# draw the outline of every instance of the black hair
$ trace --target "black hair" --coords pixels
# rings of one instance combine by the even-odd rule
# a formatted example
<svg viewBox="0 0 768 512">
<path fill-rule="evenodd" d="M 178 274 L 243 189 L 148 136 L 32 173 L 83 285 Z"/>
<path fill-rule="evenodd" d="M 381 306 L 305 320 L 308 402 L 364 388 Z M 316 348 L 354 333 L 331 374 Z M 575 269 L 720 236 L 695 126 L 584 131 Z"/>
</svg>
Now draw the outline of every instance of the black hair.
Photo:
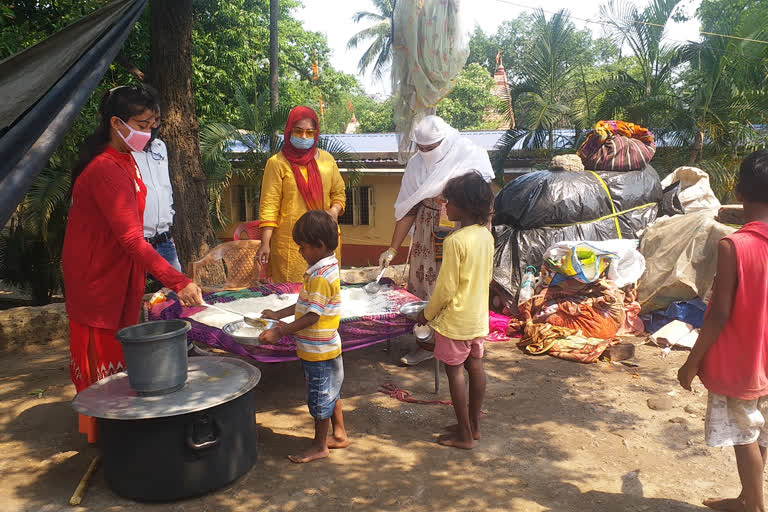
<svg viewBox="0 0 768 512">
<path fill-rule="evenodd" d="M 490 185 L 475 169 L 468 173 L 451 179 L 447 182 L 442 193 L 443 198 L 468 215 L 476 224 L 483 225 L 487 224 L 490 217 L 493 199 L 493 193 Z"/>
<path fill-rule="evenodd" d="M 160 111 L 157 91 L 147 85 L 141 84 L 134 86 L 122 86 L 112 89 L 104 94 L 101 99 L 98 110 L 99 116 L 99 123 L 92 133 L 86 138 L 80 148 L 78 160 L 72 169 L 71 178 L 71 184 L 73 188 L 76 180 L 90 161 L 105 149 L 110 139 L 110 133 L 111 127 L 110 122 L 112 117 L 117 117 L 126 122 L 132 117 L 140 114 L 147 110 Z"/>
<path fill-rule="evenodd" d="M 337 224 L 327 212 L 322 210 L 310 210 L 301 216 L 294 225 L 292 232 L 292 236 L 295 243 L 305 243 L 314 247 L 320 247 L 324 246 L 330 251 L 334 251 L 338 246 L 338 228 Z"/>
<path fill-rule="evenodd" d="M 757 150 L 746 157 L 745 157 L 741 164 L 737 187 L 744 200 L 751 202 L 768 203 L 768 150 Z"/>
</svg>

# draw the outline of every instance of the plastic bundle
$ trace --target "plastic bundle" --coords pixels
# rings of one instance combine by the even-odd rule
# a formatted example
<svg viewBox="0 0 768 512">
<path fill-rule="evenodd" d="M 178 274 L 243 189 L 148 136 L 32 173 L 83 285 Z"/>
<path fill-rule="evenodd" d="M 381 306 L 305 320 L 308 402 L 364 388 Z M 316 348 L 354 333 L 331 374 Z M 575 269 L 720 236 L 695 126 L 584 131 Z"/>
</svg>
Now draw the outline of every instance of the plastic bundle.
<svg viewBox="0 0 768 512">
<path fill-rule="evenodd" d="M 620 238 L 637 238 L 639 233 L 656 219 L 662 195 L 662 189 L 658 175 L 651 165 L 640 171 L 618 172 L 604 171 L 588 172 L 537 171 L 521 177 L 509 183 L 500 191 L 495 200 L 494 228 L 495 246 L 493 281 L 495 291 L 506 302 L 514 304 L 522 276 L 528 265 L 540 267 L 547 249 L 557 242 L 587 240 L 596 241 Z"/>
</svg>

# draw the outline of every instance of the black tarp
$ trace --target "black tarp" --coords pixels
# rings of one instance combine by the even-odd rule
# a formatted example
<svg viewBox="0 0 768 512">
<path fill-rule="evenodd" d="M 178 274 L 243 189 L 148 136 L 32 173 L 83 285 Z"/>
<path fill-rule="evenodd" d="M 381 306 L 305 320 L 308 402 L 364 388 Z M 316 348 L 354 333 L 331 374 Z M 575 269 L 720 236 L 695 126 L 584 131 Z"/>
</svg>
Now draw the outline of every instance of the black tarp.
<svg viewBox="0 0 768 512">
<path fill-rule="evenodd" d="M 40 171 L 45 165 L 119 51 L 146 5 L 146 0 L 116 0 L 111 4 L 72 24 L 38 44 L 0 62 L 0 227 L 4 226 Z"/>
<path fill-rule="evenodd" d="M 493 280 L 496 293 L 514 305 L 522 275 L 529 264 L 539 269 L 545 251 L 555 243 L 563 241 L 597 241 L 619 238 L 612 208 L 617 212 L 618 225 L 622 238 L 637 238 L 638 233 L 657 218 L 658 204 L 662 199 L 662 190 L 658 175 L 650 165 L 643 170 L 623 172 L 599 171 L 597 173 L 610 192 L 610 199 L 599 179 L 589 172 L 539 171 L 526 175 L 507 184 L 496 197 L 494 207 L 494 229 L 495 247 Z"/>
</svg>

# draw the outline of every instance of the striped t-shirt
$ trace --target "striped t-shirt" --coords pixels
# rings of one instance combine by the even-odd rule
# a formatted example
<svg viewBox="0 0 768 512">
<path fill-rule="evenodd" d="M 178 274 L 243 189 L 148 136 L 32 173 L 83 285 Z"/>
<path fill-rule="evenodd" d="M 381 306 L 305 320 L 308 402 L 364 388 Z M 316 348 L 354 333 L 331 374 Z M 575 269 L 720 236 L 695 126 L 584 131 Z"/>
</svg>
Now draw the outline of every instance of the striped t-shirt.
<svg viewBox="0 0 768 512">
<path fill-rule="evenodd" d="M 308 361 L 320 361 L 333 359 L 341 354 L 341 341 L 338 331 L 341 314 L 340 272 L 337 259 L 334 254 L 317 262 L 308 269 L 304 275 L 302 286 L 295 309 L 295 316 L 297 320 L 308 313 L 316 313 L 320 319 L 314 324 L 295 333 L 298 358 Z"/>
</svg>

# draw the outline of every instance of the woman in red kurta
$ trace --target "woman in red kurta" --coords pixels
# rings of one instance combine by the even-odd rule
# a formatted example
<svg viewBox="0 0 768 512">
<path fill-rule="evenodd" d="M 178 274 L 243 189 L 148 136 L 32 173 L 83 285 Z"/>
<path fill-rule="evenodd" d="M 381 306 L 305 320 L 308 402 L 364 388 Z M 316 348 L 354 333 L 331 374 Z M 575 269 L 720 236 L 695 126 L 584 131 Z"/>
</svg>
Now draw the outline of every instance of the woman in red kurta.
<svg viewBox="0 0 768 512">
<path fill-rule="evenodd" d="M 143 237 L 143 216 L 147 191 L 130 151 L 141 151 L 149 139 L 151 127 L 156 123 L 157 99 L 150 87 L 118 87 L 103 96 L 99 109 L 101 120 L 96 130 L 86 141 L 81 151 L 80 161 L 72 171 L 72 203 L 69 214 L 62 256 L 66 307 L 70 323 L 71 378 L 78 392 L 95 382 L 125 368 L 122 350 L 115 336 L 118 329 L 137 323 L 145 284 L 145 275 L 148 270 L 165 285 L 178 293 L 183 305 L 201 304 L 202 300 L 200 288 L 166 262 Z M 80 431 L 88 434 L 89 442 L 95 442 L 95 424 L 92 418 L 80 416 Z"/>
</svg>

